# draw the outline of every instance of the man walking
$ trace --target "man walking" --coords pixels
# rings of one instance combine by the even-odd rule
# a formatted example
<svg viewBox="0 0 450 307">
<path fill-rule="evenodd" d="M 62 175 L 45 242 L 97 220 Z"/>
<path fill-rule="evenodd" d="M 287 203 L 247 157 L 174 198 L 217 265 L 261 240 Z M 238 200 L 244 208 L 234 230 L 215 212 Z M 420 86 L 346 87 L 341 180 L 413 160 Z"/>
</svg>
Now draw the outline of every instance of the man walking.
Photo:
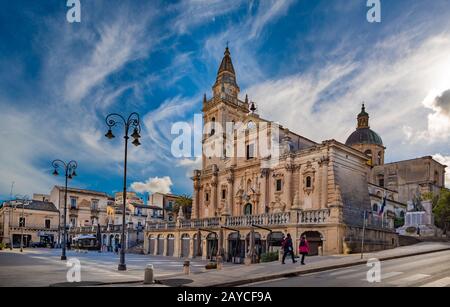
<svg viewBox="0 0 450 307">
<path fill-rule="evenodd" d="M 288 254 L 290 254 L 292 258 L 293 263 L 296 263 L 296 261 L 294 257 L 293 242 L 290 234 L 287 234 L 287 236 L 283 242 L 283 244 L 282 246 L 284 250 L 282 261 L 282 264 L 285 264 L 285 259 Z"/>
</svg>

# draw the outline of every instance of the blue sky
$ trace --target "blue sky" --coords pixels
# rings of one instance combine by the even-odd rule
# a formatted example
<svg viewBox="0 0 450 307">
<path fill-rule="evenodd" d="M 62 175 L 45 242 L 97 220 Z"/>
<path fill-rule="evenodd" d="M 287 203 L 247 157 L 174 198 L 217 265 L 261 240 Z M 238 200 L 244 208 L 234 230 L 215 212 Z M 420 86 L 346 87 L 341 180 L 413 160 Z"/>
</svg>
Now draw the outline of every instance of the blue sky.
<svg viewBox="0 0 450 307">
<path fill-rule="evenodd" d="M 69 24 L 66 20 L 66 0 L 4 1 L 0 14 L 0 199 L 9 198 L 11 182 L 15 182 L 13 194 L 48 193 L 54 184 L 63 184 L 63 178 L 52 177 L 50 164 L 53 159 L 78 160 L 78 178 L 71 185 L 111 193 L 121 190 L 123 150 L 119 138 L 112 142 L 102 137 L 106 131 L 104 117 L 111 112 L 127 113 L 138 111 L 143 120 L 142 146 L 130 151 L 129 184 L 141 191 L 167 191 L 191 194 L 190 172 L 199 165 L 197 160 L 177 160 L 170 155 L 171 125 L 178 121 L 192 122 L 194 114 L 200 112 L 203 94 L 211 95 L 211 87 L 228 40 L 242 93 L 257 103 L 261 116 L 281 123 L 292 130 L 315 140 L 336 139 L 343 142 L 354 129 L 361 102 L 366 101 L 372 128 L 380 134 L 387 148 L 387 162 L 429 155 L 450 166 L 450 86 L 450 0 L 382 0 L 382 22 L 374 25 L 366 21 L 366 0 L 275 0 L 249 1 L 245 0 L 127 1 L 81 1 L 81 23 Z"/>
</svg>

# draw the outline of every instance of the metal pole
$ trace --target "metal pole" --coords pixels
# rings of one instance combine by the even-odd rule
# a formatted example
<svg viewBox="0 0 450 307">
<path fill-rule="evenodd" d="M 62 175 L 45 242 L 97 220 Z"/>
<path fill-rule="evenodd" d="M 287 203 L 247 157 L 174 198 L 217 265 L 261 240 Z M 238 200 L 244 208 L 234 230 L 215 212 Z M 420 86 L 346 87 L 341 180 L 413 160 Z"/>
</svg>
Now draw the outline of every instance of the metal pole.
<svg viewBox="0 0 450 307">
<path fill-rule="evenodd" d="M 61 260 L 65 260 L 67 259 L 66 255 L 67 233 L 66 221 L 67 209 L 67 198 L 68 178 L 68 166 L 66 166 L 65 175 L 65 189 L 64 204 L 64 208 L 63 227 L 64 227 L 63 234 L 63 244 L 62 251 Z"/>
<path fill-rule="evenodd" d="M 365 235 L 366 219 L 366 210 L 364 210 L 364 214 L 363 227 L 362 237 L 361 252 L 361 259 L 363 259 L 364 255 L 364 243 Z"/>
<path fill-rule="evenodd" d="M 129 137 L 128 136 L 128 122 L 125 126 L 125 156 L 124 163 L 123 196 L 123 205 L 122 228 L 121 246 L 120 255 L 120 262 L 118 266 L 118 270 L 121 271 L 125 271 L 126 269 L 125 258 L 125 233 L 126 211 L 126 202 L 127 180 L 127 147 Z"/>
<path fill-rule="evenodd" d="M 10 198 L 9 205 L 10 203 L 10 219 L 9 223 L 10 239 L 10 250 L 13 250 L 13 235 L 12 231 L 11 224 L 14 218 L 14 214 L 12 202 L 13 195 L 12 197 L 13 192 L 13 188 L 15 183 L 14 180 L 11 185 Z"/>
<path fill-rule="evenodd" d="M 24 208 L 25 202 L 23 199 L 22 204 L 22 212 L 21 216 L 22 220 L 21 235 L 21 243 L 20 252 L 23 252 L 23 242 L 24 228 L 25 224 L 24 215 Z"/>
</svg>

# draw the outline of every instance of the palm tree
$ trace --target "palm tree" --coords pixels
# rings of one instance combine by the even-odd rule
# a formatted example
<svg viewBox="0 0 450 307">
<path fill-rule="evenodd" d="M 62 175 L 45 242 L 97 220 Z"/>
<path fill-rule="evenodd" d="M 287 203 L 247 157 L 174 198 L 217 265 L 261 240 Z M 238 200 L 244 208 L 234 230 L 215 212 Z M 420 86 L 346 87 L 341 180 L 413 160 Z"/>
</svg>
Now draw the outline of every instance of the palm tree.
<svg viewBox="0 0 450 307">
<path fill-rule="evenodd" d="M 184 215 L 184 216 L 186 219 L 190 219 L 191 212 L 192 206 L 192 197 L 188 195 L 182 195 L 178 197 L 178 198 L 175 202 L 174 207 L 173 205 L 172 211 L 174 214 L 178 214 L 180 207 L 182 208 Z"/>
</svg>

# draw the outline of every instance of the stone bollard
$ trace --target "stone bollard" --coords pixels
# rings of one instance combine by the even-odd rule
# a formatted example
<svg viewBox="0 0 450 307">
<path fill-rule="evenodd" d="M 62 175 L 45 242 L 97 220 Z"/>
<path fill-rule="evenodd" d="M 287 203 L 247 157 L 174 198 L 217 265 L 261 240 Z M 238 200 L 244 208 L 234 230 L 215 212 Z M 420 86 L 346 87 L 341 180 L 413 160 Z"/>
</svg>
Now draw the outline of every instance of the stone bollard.
<svg viewBox="0 0 450 307">
<path fill-rule="evenodd" d="M 154 282 L 154 268 L 152 264 L 148 264 L 145 270 L 144 280 L 144 284 L 153 284 Z"/>
<path fill-rule="evenodd" d="M 217 270 L 222 270 L 223 264 L 223 258 L 220 256 L 218 256 L 217 259 Z"/>
<path fill-rule="evenodd" d="M 319 256 L 323 256 L 323 247 L 321 246 L 318 247 L 318 252 Z"/>
<path fill-rule="evenodd" d="M 189 260 L 185 260 L 183 266 L 183 270 L 185 275 L 189 275 L 190 273 L 190 262 Z"/>
</svg>

